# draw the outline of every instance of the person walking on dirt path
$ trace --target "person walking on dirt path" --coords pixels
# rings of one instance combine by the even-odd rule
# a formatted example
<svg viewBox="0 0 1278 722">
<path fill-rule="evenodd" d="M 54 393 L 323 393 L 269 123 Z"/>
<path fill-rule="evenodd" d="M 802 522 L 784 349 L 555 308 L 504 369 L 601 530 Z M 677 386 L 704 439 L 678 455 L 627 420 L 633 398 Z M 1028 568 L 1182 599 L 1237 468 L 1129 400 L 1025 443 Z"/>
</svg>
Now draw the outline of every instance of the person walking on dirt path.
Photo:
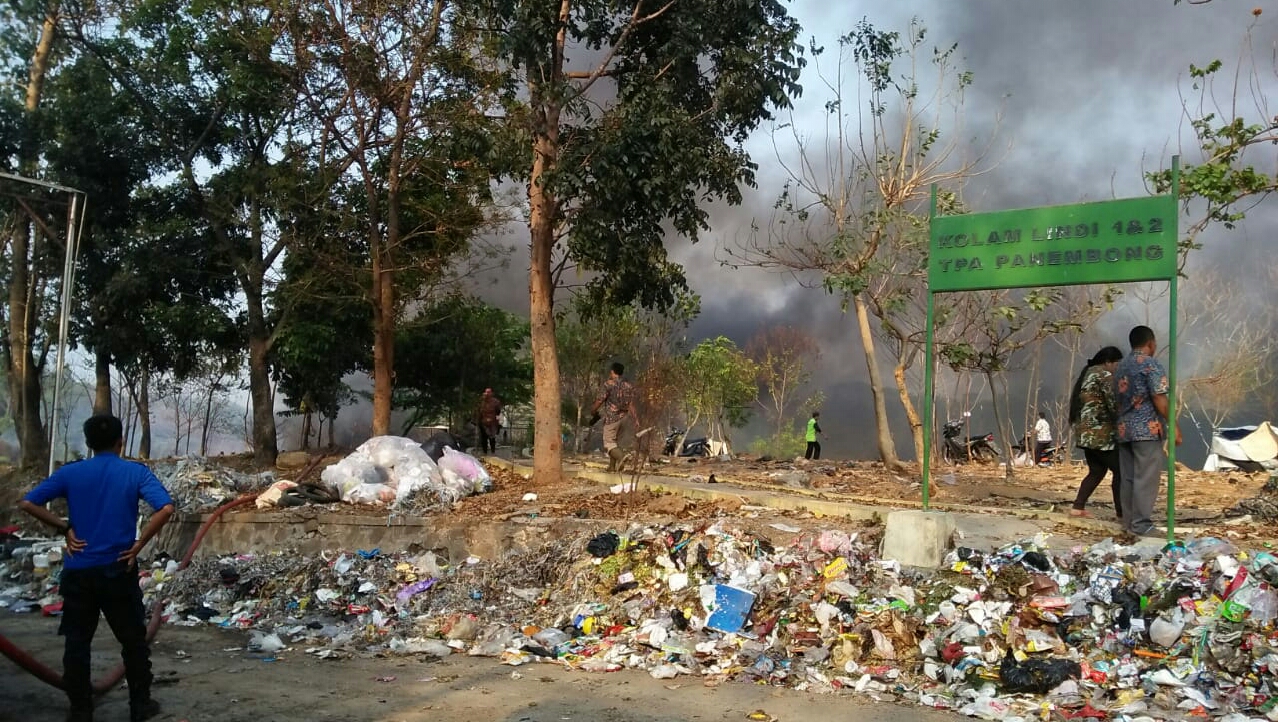
<svg viewBox="0 0 1278 722">
<path fill-rule="evenodd" d="M 1070 515 L 1077 517 L 1091 517 L 1086 510 L 1086 503 L 1107 473 L 1111 474 L 1112 495 L 1115 511 L 1121 525 L 1123 514 L 1120 494 L 1121 476 L 1116 438 L 1117 412 L 1114 390 L 1113 373 L 1124 355 L 1116 346 L 1106 346 L 1098 351 L 1086 364 L 1075 384 L 1070 398 L 1069 421 L 1073 425 L 1078 448 L 1082 449 L 1088 468 L 1087 474 L 1081 481 Z"/>
<path fill-rule="evenodd" d="M 1125 531 L 1135 535 L 1161 536 L 1164 532 L 1154 525 L 1152 519 L 1153 509 L 1159 489 L 1161 471 L 1166 465 L 1166 429 L 1169 410 L 1168 401 L 1169 379 L 1163 367 L 1154 357 L 1157 347 L 1154 331 L 1146 326 L 1135 326 L 1128 337 L 1133 352 L 1121 361 L 1114 373 L 1114 387 L 1118 418 L 1116 431 L 1120 465 L 1120 498 Z M 1179 445 L 1182 439 L 1178 424 L 1175 430 L 1175 443 Z"/>
<path fill-rule="evenodd" d="M 66 538 L 66 556 L 60 581 L 63 609 L 59 633 L 65 638 L 63 679 L 71 707 L 67 719 L 74 722 L 93 720 L 93 692 L 90 678 L 91 644 L 102 615 L 121 645 L 130 700 L 130 720 L 136 722 L 155 716 L 161 709 L 151 696 L 152 674 L 144 608 L 137 567 L 137 555 L 174 513 L 173 499 L 147 466 L 119 458 L 124 445 L 121 420 L 108 414 L 98 414 L 83 422 L 86 445 L 94 452 L 90 459 L 64 465 L 33 489 L 18 504 L 20 509 L 56 530 Z M 155 510 L 140 536 L 136 536 L 139 498 Z M 66 499 L 70 520 L 64 521 L 43 506 L 58 497 Z"/>
<path fill-rule="evenodd" d="M 821 446 L 818 440 L 818 436 L 824 436 L 819 424 L 820 411 L 814 411 L 807 423 L 805 438 L 807 445 L 804 458 L 810 460 L 820 460 Z"/>
<path fill-rule="evenodd" d="M 487 454 L 496 452 L 498 435 L 501 429 L 500 421 L 503 410 L 503 402 L 496 396 L 491 388 L 486 388 L 482 395 L 478 412 L 478 421 L 481 452 Z"/>
<path fill-rule="evenodd" d="M 617 442 L 621 436 L 621 427 L 628 418 L 634 425 L 633 431 L 639 430 L 639 417 L 635 413 L 634 403 L 635 387 L 625 378 L 626 368 L 624 364 L 614 362 L 608 372 L 608 380 L 603 382 L 603 387 L 590 412 L 590 426 L 594 426 L 599 419 L 603 418 L 603 452 L 608 455 L 608 471 L 616 470 L 621 464 L 622 455 Z"/>
<path fill-rule="evenodd" d="M 638 427 L 637 417 L 633 406 L 634 386 L 624 378 L 625 366 L 620 363 L 613 363 L 610 369 L 608 378 L 592 409 L 591 427 L 601 418 L 604 422 L 603 433 L 603 442 L 604 450 L 614 462 L 609 467 L 616 466 L 613 450 L 618 448 L 618 442 L 623 424 L 627 418 L 631 419 L 636 431 Z"/>
<path fill-rule="evenodd" d="M 1035 434 L 1034 455 L 1034 463 L 1041 466 L 1044 465 L 1044 456 L 1047 450 L 1052 445 L 1052 433 L 1050 425 L 1043 412 L 1039 412 L 1038 416 L 1034 429 Z"/>
</svg>

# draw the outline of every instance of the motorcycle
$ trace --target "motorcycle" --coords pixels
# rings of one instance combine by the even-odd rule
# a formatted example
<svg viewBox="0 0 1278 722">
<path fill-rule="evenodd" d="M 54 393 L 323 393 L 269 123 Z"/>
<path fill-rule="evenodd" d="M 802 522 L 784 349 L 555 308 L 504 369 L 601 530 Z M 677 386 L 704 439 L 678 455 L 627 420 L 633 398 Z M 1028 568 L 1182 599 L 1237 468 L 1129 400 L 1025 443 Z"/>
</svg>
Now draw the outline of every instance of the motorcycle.
<svg viewBox="0 0 1278 722">
<path fill-rule="evenodd" d="M 1065 457 L 1065 447 L 1061 444 L 1054 444 L 1047 447 L 1043 452 L 1039 459 L 1035 461 L 1036 464 L 1045 465 L 1053 465 L 1062 462 Z M 1028 455 L 1026 443 L 1013 444 L 1014 457 L 1017 461 L 1017 465 L 1020 465 L 1021 457 Z M 1034 447 L 1034 443 L 1029 443 L 1028 448 L 1032 450 Z M 1027 462 L 1025 466 L 1031 466 Z"/>
<path fill-rule="evenodd" d="M 994 441 L 994 435 L 990 433 L 962 438 L 964 419 L 947 421 L 942 427 L 943 437 L 942 454 L 945 461 L 952 464 L 957 464 L 969 460 L 988 462 L 996 461 L 1001 455 L 999 450 Z"/>
<path fill-rule="evenodd" d="M 709 456 L 709 440 L 705 437 L 699 437 L 685 440 L 677 456 L 682 457 L 704 457 Z M 675 455 L 676 446 L 686 431 L 682 429 L 672 429 L 665 438 L 663 450 L 663 454 L 667 456 Z"/>
</svg>

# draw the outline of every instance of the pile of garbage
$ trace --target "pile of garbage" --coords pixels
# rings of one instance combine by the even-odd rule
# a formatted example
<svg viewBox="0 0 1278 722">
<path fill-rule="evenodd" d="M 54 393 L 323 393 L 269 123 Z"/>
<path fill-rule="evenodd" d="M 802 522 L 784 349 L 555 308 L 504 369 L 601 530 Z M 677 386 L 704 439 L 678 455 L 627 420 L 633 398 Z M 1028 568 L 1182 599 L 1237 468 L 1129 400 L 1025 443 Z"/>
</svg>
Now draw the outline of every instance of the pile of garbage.
<svg viewBox="0 0 1278 722">
<path fill-rule="evenodd" d="M 381 436 L 370 439 L 341 461 L 324 469 L 321 475 L 321 482 L 346 502 L 418 510 L 439 505 L 450 505 L 467 496 L 492 491 L 492 479 L 481 463 L 473 457 L 449 447 L 442 448 L 437 459 L 415 441 L 403 437 Z"/>
<path fill-rule="evenodd" d="M 208 512 L 244 494 L 263 490 L 275 482 L 274 474 L 269 471 L 253 474 L 239 472 L 221 465 L 210 463 L 201 457 L 187 457 L 175 460 L 158 462 L 151 467 L 153 472 L 173 497 L 176 509 L 181 512 L 192 513 Z"/>
<path fill-rule="evenodd" d="M 877 556 L 876 530 L 799 533 L 781 544 L 721 520 L 710 526 L 639 527 L 557 540 L 539 550 L 496 560 L 441 560 L 433 554 L 385 554 L 378 550 L 335 551 L 307 558 L 290 552 L 205 559 L 178 573 L 172 561 L 157 561 L 142 581 L 148 601 L 161 603 L 171 624 L 212 624 L 252 632 L 251 648 L 271 655 L 292 647 L 327 658 L 363 652 L 489 656 L 511 665 L 548 661 L 592 673 L 639 668 L 658 678 L 698 675 L 711 684 L 734 678 L 817 692 L 845 691 L 955 711 L 983 719 L 1167 719 L 1278 720 L 1278 559 L 1268 552 L 1248 554 L 1217 538 L 1192 539 L 1183 544 L 1120 546 L 1110 539 L 1088 547 L 1049 550 L 1042 536 L 988 552 L 956 548 L 940 572 L 910 570 Z M 7 549 L 2 578 L 19 586 L 0 586 L 0 606 L 38 608 L 56 584 L 56 568 L 34 572 L 33 553 Z"/>
</svg>

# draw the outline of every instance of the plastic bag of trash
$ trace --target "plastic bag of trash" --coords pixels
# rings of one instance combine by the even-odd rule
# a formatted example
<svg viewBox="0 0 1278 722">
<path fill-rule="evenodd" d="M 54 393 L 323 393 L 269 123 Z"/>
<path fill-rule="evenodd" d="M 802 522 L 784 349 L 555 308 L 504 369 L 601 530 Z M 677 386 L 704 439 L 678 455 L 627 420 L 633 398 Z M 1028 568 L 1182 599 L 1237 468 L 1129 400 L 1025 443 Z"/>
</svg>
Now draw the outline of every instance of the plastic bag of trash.
<svg viewBox="0 0 1278 722">
<path fill-rule="evenodd" d="M 455 450 L 450 447 L 445 447 L 439 461 L 439 467 L 443 470 L 450 470 L 473 485 L 476 493 L 486 493 L 492 489 L 492 481 L 490 475 L 479 461 L 472 456 Z"/>
<path fill-rule="evenodd" d="M 376 465 L 387 468 L 392 469 L 402 465 L 419 463 L 424 459 L 429 460 L 429 456 L 419 444 L 407 438 L 394 436 L 380 436 L 371 438 L 359 447 L 368 454 L 370 461 Z"/>
<path fill-rule="evenodd" d="M 434 462 L 438 462 L 443 454 L 445 447 L 450 447 L 459 451 L 465 451 L 465 446 L 460 439 L 448 431 L 440 430 L 435 433 L 426 441 L 421 444 L 422 448 Z"/>
<path fill-rule="evenodd" d="M 398 508 L 424 489 L 437 497 L 439 502 L 450 504 L 479 490 L 491 490 L 491 480 L 480 464 L 467 455 L 452 451 L 458 458 L 450 461 L 451 475 L 442 470 L 419 444 L 404 437 L 382 436 L 369 439 L 346 458 L 321 472 L 321 480 L 349 503 L 391 504 Z"/>
<path fill-rule="evenodd" d="M 266 653 L 271 653 L 279 651 L 283 649 L 287 646 L 277 634 L 265 634 L 259 631 L 254 631 L 248 644 L 248 648 L 253 651 L 258 651 Z"/>
<path fill-rule="evenodd" d="M 385 484 L 360 484 L 342 495 L 343 501 L 353 504 L 361 504 L 380 505 L 395 502 L 397 490 L 393 487 Z"/>
<path fill-rule="evenodd" d="M 1081 675 L 1081 665 L 1077 662 L 1065 659 L 1053 659 L 1031 658 L 1019 663 L 1009 648 L 1005 654 L 999 669 L 999 677 L 1005 691 L 1011 693 L 1030 693 L 1045 694 L 1067 680 L 1078 679 Z"/>
<path fill-rule="evenodd" d="M 324 469 L 321 473 L 321 480 L 324 484 L 344 498 L 353 488 L 366 484 L 383 484 L 388 480 L 388 476 L 367 458 L 367 454 L 362 454 L 357 451 L 339 462 Z"/>
<path fill-rule="evenodd" d="M 419 457 L 395 467 L 396 487 L 396 493 L 395 504 L 400 505 L 411 495 L 423 489 L 433 489 L 439 486 L 443 481 L 441 472 L 437 465 L 424 453 Z"/>
<path fill-rule="evenodd" d="M 1179 641 L 1184 630 L 1185 625 L 1182 614 L 1178 611 L 1173 615 L 1161 615 L 1154 619 L 1150 625 L 1148 630 L 1151 641 L 1162 648 L 1170 648 Z"/>
</svg>

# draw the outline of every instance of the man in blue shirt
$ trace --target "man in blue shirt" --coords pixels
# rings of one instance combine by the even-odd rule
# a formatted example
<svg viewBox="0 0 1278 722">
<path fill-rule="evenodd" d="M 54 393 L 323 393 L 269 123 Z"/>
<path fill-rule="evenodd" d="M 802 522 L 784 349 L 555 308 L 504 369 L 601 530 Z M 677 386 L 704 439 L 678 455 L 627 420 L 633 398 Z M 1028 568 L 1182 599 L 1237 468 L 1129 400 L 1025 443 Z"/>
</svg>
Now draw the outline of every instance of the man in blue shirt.
<svg viewBox="0 0 1278 722">
<path fill-rule="evenodd" d="M 1146 326 L 1135 326 L 1128 336 L 1133 352 L 1122 360 L 1114 373 L 1114 389 L 1118 418 L 1116 431 L 1120 466 L 1120 496 L 1122 519 L 1127 531 L 1135 535 L 1160 536 L 1164 532 L 1153 524 L 1152 515 L 1161 480 L 1161 472 L 1166 466 L 1165 446 L 1167 418 L 1169 413 L 1168 393 L 1169 385 L 1167 373 L 1153 356 L 1157 349 L 1154 331 Z M 1174 442 L 1181 444 L 1181 434 L 1177 425 Z"/>
<path fill-rule="evenodd" d="M 67 550 L 59 586 L 64 601 L 60 632 L 65 638 L 63 678 L 71 706 L 67 719 L 76 722 L 91 721 L 93 714 L 90 669 L 91 644 L 101 614 L 122 646 L 130 698 L 131 722 L 143 721 L 159 713 L 159 706 L 150 696 L 152 677 L 145 616 L 136 562 L 137 553 L 157 534 L 175 510 L 170 495 L 146 466 L 120 459 L 124 439 L 120 420 L 110 415 L 95 415 L 84 422 L 85 442 L 95 455 L 89 460 L 64 465 L 25 496 L 18 507 L 66 536 Z M 139 498 L 155 511 L 139 538 L 136 534 Z M 70 519 L 65 522 L 43 506 L 55 498 L 66 498 Z"/>
</svg>

